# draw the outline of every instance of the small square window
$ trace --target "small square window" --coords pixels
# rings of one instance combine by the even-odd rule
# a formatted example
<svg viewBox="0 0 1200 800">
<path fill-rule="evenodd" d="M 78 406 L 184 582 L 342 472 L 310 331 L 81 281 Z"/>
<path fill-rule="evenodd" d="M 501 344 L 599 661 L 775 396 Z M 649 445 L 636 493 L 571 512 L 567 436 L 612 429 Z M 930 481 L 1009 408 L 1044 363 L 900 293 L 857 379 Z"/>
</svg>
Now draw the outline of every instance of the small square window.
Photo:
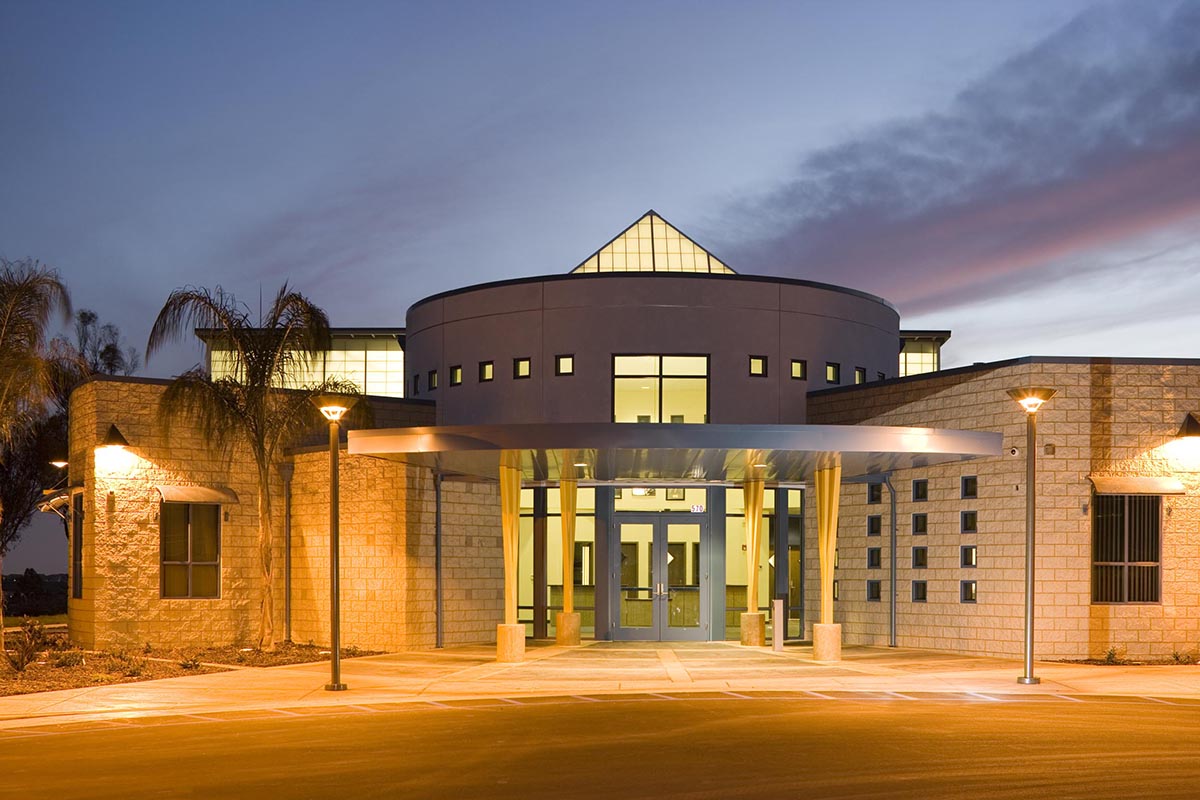
<svg viewBox="0 0 1200 800">
<path fill-rule="evenodd" d="M 438 387 L 438 374 L 436 370 L 432 370 L 428 372 L 427 381 L 429 390 L 436 390 Z"/>
<path fill-rule="evenodd" d="M 927 602 L 927 581 L 912 581 L 912 602 L 917 603 L 923 603 Z"/>
<path fill-rule="evenodd" d="M 807 380 L 807 360 L 793 359 L 791 361 L 791 378 L 798 380 Z"/>
<path fill-rule="evenodd" d="M 871 547 L 867 549 L 867 569 L 880 569 L 882 566 L 882 552 L 880 547 Z"/>
<path fill-rule="evenodd" d="M 978 481 L 977 476 L 963 476 L 961 480 L 961 499 L 974 499 L 978 497 Z"/>
<path fill-rule="evenodd" d="M 880 504 L 882 501 L 882 484 L 867 484 L 867 504 Z"/>
<path fill-rule="evenodd" d="M 977 547 L 974 545 L 961 546 L 961 567 L 966 568 L 973 568 L 977 567 Z"/>
<path fill-rule="evenodd" d="M 924 569 L 928 567 L 928 548 L 924 546 L 912 547 L 912 569 Z"/>
<path fill-rule="evenodd" d="M 513 360 L 513 375 L 514 379 L 527 379 L 531 377 L 531 359 L 528 357 L 520 357 Z"/>
<path fill-rule="evenodd" d="M 915 502 L 923 502 L 928 500 L 928 479 L 920 479 L 912 481 L 912 500 Z"/>
<path fill-rule="evenodd" d="M 882 519 L 881 515 L 871 515 L 867 517 L 867 536 L 880 536 L 882 532 Z"/>
<path fill-rule="evenodd" d="M 462 384 L 462 365 L 454 365 L 456 366 L 451 366 L 449 372 L 450 378 L 449 378 L 451 386 L 457 386 Z"/>
<path fill-rule="evenodd" d="M 928 532 L 928 516 L 924 513 L 912 514 L 912 535 L 926 535 Z"/>
<path fill-rule="evenodd" d="M 831 362 L 826 364 L 826 382 L 829 384 L 840 384 L 840 364 Z"/>
<path fill-rule="evenodd" d="M 484 361 L 479 363 L 478 368 L 478 376 L 479 382 L 488 382 L 494 380 L 494 361 Z"/>
<path fill-rule="evenodd" d="M 963 511 L 961 514 L 961 533 L 978 533 L 978 511 Z"/>
<path fill-rule="evenodd" d="M 869 602 L 880 602 L 882 598 L 882 589 L 880 580 L 868 580 L 866 583 L 866 600 Z"/>
<path fill-rule="evenodd" d="M 867 372 L 866 368 L 860 367 L 856 367 L 854 371 L 854 383 L 857 385 L 866 383 L 867 376 Z"/>
<path fill-rule="evenodd" d="M 767 357 L 759 355 L 751 355 L 749 358 L 749 372 L 750 376 L 764 377 L 767 376 Z"/>
<path fill-rule="evenodd" d="M 977 603 L 977 583 L 973 580 L 960 582 L 960 602 L 965 603 Z"/>
<path fill-rule="evenodd" d="M 412 376 L 412 395 L 415 396 L 419 395 L 420 389 L 420 375 L 419 374 Z"/>
<path fill-rule="evenodd" d="M 574 375 L 574 355 L 557 355 L 555 358 L 555 376 L 565 376 Z"/>
<path fill-rule="evenodd" d="M 840 598 L 840 589 L 838 580 L 834 580 L 832 590 L 833 588 L 833 600 L 838 601 Z"/>
</svg>

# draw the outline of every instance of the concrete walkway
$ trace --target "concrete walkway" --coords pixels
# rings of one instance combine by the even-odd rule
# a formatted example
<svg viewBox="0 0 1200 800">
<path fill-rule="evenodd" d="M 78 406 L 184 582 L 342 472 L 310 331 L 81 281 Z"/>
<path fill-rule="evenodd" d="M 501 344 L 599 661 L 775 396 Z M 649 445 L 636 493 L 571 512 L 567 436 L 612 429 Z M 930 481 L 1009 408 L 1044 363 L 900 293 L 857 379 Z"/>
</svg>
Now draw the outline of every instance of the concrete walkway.
<svg viewBox="0 0 1200 800">
<path fill-rule="evenodd" d="M 848 647 L 840 664 L 814 663 L 810 646 L 790 646 L 781 653 L 729 643 L 630 643 L 594 642 L 573 649 L 540 643 L 529 648 L 526 661 L 516 664 L 496 664 L 493 647 L 476 646 L 343 660 L 343 678 L 351 690 L 338 693 L 325 691 L 328 663 L 254 669 L 0 698 L 0 730 L 12 733 L 39 726 L 72 727 L 170 717 L 242 719 L 274 715 L 394 710 L 405 704 L 471 706 L 537 702 L 630 699 L 636 696 L 667 698 L 687 692 L 734 698 L 803 697 L 825 699 L 949 700 L 980 702 L 1027 700 L 1073 702 L 1094 698 L 1126 698 L 1142 702 L 1200 705 L 1200 666 L 1100 666 L 1039 662 L 1040 686 L 1017 685 L 1022 666 L 1018 661 L 889 648 Z"/>
</svg>

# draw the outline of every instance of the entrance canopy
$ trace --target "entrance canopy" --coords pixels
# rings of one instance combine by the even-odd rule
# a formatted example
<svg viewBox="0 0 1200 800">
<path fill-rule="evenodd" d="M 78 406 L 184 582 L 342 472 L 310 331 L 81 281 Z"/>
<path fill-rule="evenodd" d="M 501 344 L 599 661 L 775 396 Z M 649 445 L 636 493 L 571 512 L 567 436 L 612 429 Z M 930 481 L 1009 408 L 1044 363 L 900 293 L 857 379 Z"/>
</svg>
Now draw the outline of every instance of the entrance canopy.
<svg viewBox="0 0 1200 800">
<path fill-rule="evenodd" d="M 348 435 L 348 453 L 387 458 L 432 469 L 444 475 L 487 480 L 498 480 L 501 450 L 517 453 L 523 483 L 556 482 L 564 478 L 588 482 L 670 483 L 741 482 L 750 474 L 770 484 L 802 484 L 810 481 L 816 470 L 840 462 L 845 479 L 1000 454 L 1002 441 L 1000 433 L 886 426 L 676 424 L 554 423 L 465 426 L 438 426 L 352 431 Z"/>
</svg>

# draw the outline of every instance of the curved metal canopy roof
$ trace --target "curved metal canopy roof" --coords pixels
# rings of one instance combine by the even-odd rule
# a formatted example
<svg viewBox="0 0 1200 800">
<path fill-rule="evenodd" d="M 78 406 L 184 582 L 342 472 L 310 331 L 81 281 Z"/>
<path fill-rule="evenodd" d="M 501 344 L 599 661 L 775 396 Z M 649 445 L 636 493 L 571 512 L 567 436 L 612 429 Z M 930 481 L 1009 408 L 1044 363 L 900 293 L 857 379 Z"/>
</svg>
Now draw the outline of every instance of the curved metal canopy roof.
<svg viewBox="0 0 1200 800">
<path fill-rule="evenodd" d="M 525 482 L 552 482 L 572 476 L 582 482 L 672 483 L 739 482 L 752 470 L 768 483 L 799 484 L 809 481 L 815 470 L 841 461 L 844 479 L 1000 454 L 1002 441 L 1000 433 L 905 427 L 810 425 L 643 424 L 615 423 L 551 423 L 465 426 L 441 426 L 349 431 L 347 452 L 385 458 L 430 468 L 444 475 L 497 480 L 501 451 L 516 451 Z"/>
</svg>

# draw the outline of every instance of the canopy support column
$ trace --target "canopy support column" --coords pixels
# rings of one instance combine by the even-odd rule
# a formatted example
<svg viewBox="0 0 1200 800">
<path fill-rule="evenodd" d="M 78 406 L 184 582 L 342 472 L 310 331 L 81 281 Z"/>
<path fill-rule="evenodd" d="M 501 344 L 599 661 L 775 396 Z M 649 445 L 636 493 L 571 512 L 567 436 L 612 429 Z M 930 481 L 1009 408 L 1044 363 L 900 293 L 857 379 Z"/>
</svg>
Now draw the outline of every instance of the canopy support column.
<svg viewBox="0 0 1200 800">
<path fill-rule="evenodd" d="M 525 626 L 518 623 L 518 553 L 521 476 L 517 452 L 502 451 L 499 472 L 504 579 L 503 589 L 504 601 L 504 622 L 497 627 L 497 660 L 503 662 L 515 662 L 523 660 L 525 645 Z"/>
<path fill-rule="evenodd" d="M 764 483 L 760 476 L 746 478 L 743 484 L 744 500 L 744 522 L 746 542 L 747 574 L 747 611 L 741 615 L 741 645 L 760 647 L 765 645 L 765 614 L 759 611 L 758 589 L 759 585 L 759 559 L 761 543 L 762 516 L 764 501 Z"/>
<path fill-rule="evenodd" d="M 841 626 L 833 622 L 833 590 L 841 480 L 841 464 L 815 470 L 815 483 L 816 489 L 820 583 L 820 594 L 819 623 L 814 623 L 813 634 L 814 659 L 820 661 L 841 661 Z"/>
<path fill-rule="evenodd" d="M 562 536 L 562 581 L 563 609 L 556 617 L 556 644 L 564 646 L 580 645 L 580 614 L 574 611 L 574 591 L 575 547 L 577 497 L 577 480 L 573 477 L 560 479 L 559 483 Z"/>
</svg>

